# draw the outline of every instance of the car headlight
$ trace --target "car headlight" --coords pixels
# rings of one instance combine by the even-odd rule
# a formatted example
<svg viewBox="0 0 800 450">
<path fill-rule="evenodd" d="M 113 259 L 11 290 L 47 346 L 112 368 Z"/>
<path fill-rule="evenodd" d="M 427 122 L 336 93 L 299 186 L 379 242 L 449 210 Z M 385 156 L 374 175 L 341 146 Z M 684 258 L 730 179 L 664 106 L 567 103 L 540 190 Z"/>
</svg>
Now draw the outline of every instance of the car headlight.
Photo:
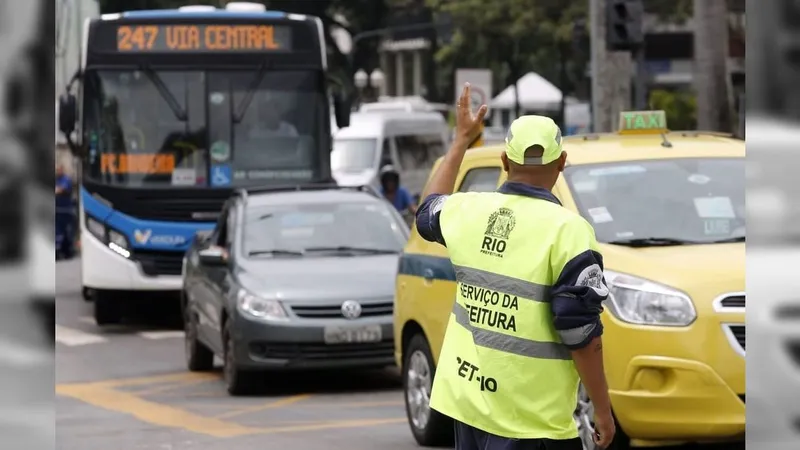
<svg viewBox="0 0 800 450">
<path fill-rule="evenodd" d="M 644 279 L 629 275 L 606 270 L 604 274 L 609 288 L 609 296 L 606 302 L 609 312 L 622 321 L 633 324 L 642 325 L 667 326 L 687 326 L 694 322 L 697 316 L 695 308 L 690 298 L 685 294 L 675 289 Z"/>
<path fill-rule="evenodd" d="M 247 315 L 257 319 L 272 321 L 281 321 L 288 320 L 288 316 L 279 301 L 260 297 L 251 294 L 244 290 L 240 289 L 237 295 L 237 305 L 239 310 Z"/>
</svg>

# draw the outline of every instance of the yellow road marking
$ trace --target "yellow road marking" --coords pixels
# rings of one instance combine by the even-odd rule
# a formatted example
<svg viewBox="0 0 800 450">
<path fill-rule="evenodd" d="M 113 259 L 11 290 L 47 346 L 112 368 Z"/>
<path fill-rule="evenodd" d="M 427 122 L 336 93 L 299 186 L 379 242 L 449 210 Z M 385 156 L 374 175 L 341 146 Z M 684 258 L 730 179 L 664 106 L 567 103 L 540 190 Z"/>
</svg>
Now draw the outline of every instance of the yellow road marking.
<svg viewBox="0 0 800 450">
<path fill-rule="evenodd" d="M 98 382 L 56 385 L 56 393 L 107 410 L 131 415 L 144 422 L 160 426 L 188 430 L 196 433 L 219 438 L 227 438 L 247 435 L 281 433 L 377 426 L 391 424 L 404 423 L 407 418 L 369 419 L 361 419 L 290 424 L 282 421 L 280 425 L 268 427 L 250 427 L 220 419 L 289 405 L 311 396 L 311 393 L 287 397 L 272 402 L 229 411 L 218 417 L 203 416 L 186 410 L 141 398 L 142 393 L 151 393 L 206 381 L 219 379 L 219 375 L 212 373 L 180 373 L 174 374 L 127 379 L 106 380 Z M 126 392 L 119 388 L 168 383 L 168 384 L 137 392 Z M 389 404 L 390 402 L 355 402 L 351 406 L 367 406 L 379 404 Z M 393 404 L 402 404 L 402 402 L 391 402 Z"/>
<path fill-rule="evenodd" d="M 67 396 L 104 409 L 129 414 L 145 422 L 166 427 L 179 428 L 220 438 L 231 437 L 260 433 L 260 429 L 248 427 L 214 418 L 201 416 L 181 409 L 145 400 L 133 394 L 113 389 L 100 383 L 91 384 L 63 385 L 56 386 L 56 393 L 63 396 Z"/>
<path fill-rule="evenodd" d="M 390 400 L 388 401 L 374 401 L 352 402 L 341 403 L 333 402 L 316 402 L 310 403 L 306 406 L 318 407 L 357 408 L 363 407 L 386 406 L 404 406 L 404 401 Z"/>
<path fill-rule="evenodd" d="M 327 429 L 339 429 L 363 427 L 402 423 L 406 422 L 408 418 L 401 418 L 375 419 L 369 419 L 365 420 L 361 419 L 325 422 L 314 424 L 266 428 L 261 431 L 265 434 L 294 432 L 301 431 L 313 431 Z"/>
<path fill-rule="evenodd" d="M 251 406 L 230 411 L 217 416 L 218 419 L 229 418 L 252 412 L 256 412 L 268 409 L 278 408 L 292 404 L 305 399 L 311 396 L 311 394 L 302 394 L 298 395 L 286 397 L 276 401 L 272 401 L 268 403 Z"/>
<path fill-rule="evenodd" d="M 159 393 L 169 392 L 179 388 L 191 386 L 204 383 L 210 381 L 209 379 L 201 378 L 202 379 L 195 380 L 179 383 L 171 383 L 164 385 L 160 385 L 147 389 L 140 390 L 136 390 L 133 394 L 140 396 L 144 396 L 151 395 Z M 179 393 L 175 395 L 181 395 Z"/>
</svg>

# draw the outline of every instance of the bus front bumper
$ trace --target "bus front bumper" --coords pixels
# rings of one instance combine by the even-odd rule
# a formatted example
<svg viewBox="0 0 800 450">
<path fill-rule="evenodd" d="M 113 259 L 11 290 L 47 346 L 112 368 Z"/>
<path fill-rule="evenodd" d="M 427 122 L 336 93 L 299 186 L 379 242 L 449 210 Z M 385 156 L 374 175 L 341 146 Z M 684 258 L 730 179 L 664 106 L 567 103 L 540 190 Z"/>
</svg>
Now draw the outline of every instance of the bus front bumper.
<svg viewBox="0 0 800 450">
<path fill-rule="evenodd" d="M 126 258 L 113 251 L 90 233 L 84 232 L 82 236 L 81 262 L 83 287 L 94 289 L 134 291 L 179 291 L 182 287 L 182 280 L 180 275 L 173 276 L 169 275 L 150 276 L 144 274 L 138 262 Z"/>
</svg>

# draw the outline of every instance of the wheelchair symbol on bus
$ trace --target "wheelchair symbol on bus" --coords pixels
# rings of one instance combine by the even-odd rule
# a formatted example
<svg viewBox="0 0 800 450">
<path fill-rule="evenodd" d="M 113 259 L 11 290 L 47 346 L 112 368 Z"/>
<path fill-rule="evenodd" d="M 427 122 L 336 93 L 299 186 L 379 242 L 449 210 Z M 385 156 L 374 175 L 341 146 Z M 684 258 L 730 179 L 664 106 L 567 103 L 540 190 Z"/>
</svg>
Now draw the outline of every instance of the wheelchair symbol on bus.
<svg viewBox="0 0 800 450">
<path fill-rule="evenodd" d="M 231 184 L 232 174 L 232 170 L 230 165 L 216 165 L 212 166 L 211 181 L 211 186 L 228 186 Z"/>
</svg>

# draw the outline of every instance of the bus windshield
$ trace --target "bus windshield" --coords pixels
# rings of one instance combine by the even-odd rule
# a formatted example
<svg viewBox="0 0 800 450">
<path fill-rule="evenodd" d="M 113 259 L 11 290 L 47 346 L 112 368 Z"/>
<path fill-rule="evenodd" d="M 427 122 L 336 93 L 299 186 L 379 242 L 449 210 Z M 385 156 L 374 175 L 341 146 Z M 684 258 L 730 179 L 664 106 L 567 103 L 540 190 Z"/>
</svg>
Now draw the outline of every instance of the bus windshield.
<svg viewBox="0 0 800 450">
<path fill-rule="evenodd" d="M 269 71 L 254 69 L 231 71 L 149 71 L 109 70 L 89 71 L 86 76 L 84 98 L 84 141 L 87 147 L 85 175 L 94 182 L 127 187 L 226 187 L 268 183 L 277 180 L 309 180 L 318 174 L 322 130 L 327 129 L 328 112 L 326 108 L 321 73 L 314 71 Z"/>
</svg>

